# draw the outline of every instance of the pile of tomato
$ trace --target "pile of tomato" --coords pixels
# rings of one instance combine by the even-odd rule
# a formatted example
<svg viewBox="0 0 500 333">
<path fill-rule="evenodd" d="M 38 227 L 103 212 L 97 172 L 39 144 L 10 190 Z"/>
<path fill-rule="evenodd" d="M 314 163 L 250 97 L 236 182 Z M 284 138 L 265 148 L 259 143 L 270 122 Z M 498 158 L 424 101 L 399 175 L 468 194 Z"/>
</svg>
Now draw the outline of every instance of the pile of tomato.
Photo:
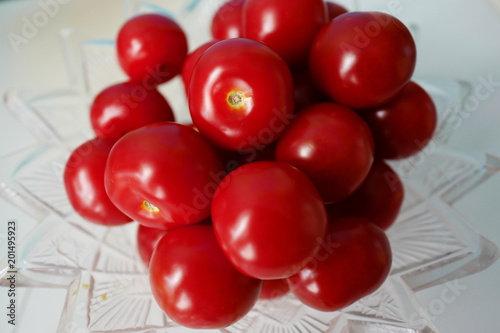
<svg viewBox="0 0 500 333">
<path fill-rule="evenodd" d="M 194 328 L 223 328 L 241 319 L 260 298 L 271 299 L 291 292 L 307 306 L 323 311 L 337 311 L 378 289 L 390 272 L 392 253 L 385 231 L 396 220 L 404 195 L 403 184 L 386 160 L 408 158 L 429 143 L 436 125 L 436 110 L 430 97 L 419 85 L 411 81 L 416 61 L 416 46 L 409 30 L 396 17 L 380 12 L 349 12 L 337 4 L 320 0 L 230 0 L 217 11 L 211 23 L 213 39 L 188 54 L 188 42 L 182 28 L 171 18 L 157 14 L 140 15 L 127 21 L 119 31 L 116 44 L 119 63 L 130 80 L 106 88 L 97 95 L 91 107 L 90 118 L 96 137 L 75 149 L 69 159 L 64 172 L 66 191 L 75 211 L 90 222 L 110 226 L 139 222 L 137 235 L 140 256 L 149 268 L 152 292 L 159 306 L 177 323 Z M 156 87 L 182 74 L 193 124 L 176 124 L 170 104 Z"/>
</svg>

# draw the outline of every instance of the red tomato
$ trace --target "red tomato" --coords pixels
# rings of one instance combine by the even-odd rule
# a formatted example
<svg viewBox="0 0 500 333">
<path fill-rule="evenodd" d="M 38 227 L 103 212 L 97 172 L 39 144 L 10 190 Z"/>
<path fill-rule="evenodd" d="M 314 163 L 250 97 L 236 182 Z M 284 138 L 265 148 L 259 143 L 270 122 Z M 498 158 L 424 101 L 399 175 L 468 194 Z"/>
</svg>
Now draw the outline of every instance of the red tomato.
<svg viewBox="0 0 500 333">
<path fill-rule="evenodd" d="M 121 225 L 132 221 L 129 217 L 123 214 L 111 201 L 106 193 L 104 183 L 104 173 L 107 159 L 110 151 L 114 144 L 114 140 L 96 138 L 82 144 L 73 151 L 66 163 L 63 176 L 65 188 L 70 202 L 75 211 L 86 220 L 98 224 L 110 226 L 117 225 Z"/>
<path fill-rule="evenodd" d="M 185 87 L 186 95 L 188 95 L 188 90 L 193 70 L 200 56 L 211 46 L 218 42 L 217 40 L 213 40 L 203 44 L 195 50 L 188 55 L 183 64 L 182 71 L 182 79 Z"/>
<path fill-rule="evenodd" d="M 376 155 L 381 158 L 388 159 L 399 159 L 408 157 L 421 151 L 428 143 L 431 139 L 435 130 L 437 122 L 437 112 L 434 104 L 430 96 L 420 86 L 411 81 L 395 99 L 386 104 L 376 108 L 369 110 L 360 111 L 360 115 L 364 118 L 370 127 L 374 137 L 376 149 Z"/>
<path fill-rule="evenodd" d="M 325 249 L 309 262 L 306 267 L 288 279 L 289 286 L 294 295 L 305 304 L 320 311 L 337 311 L 370 294 L 381 286 L 389 274 L 392 260 L 392 255 L 389 242 L 383 230 L 364 218 L 352 217 L 335 221 L 329 224 Z"/>
<path fill-rule="evenodd" d="M 209 48 L 199 59 L 193 71 L 189 91 L 189 106 L 193 122 L 202 134 L 218 145 L 227 149 L 240 151 L 251 150 L 260 150 L 278 138 L 289 122 L 293 113 L 293 87 L 292 78 L 289 70 L 281 58 L 269 48 L 261 43 L 246 39 L 239 38 L 221 41 Z"/>
<path fill-rule="evenodd" d="M 117 37 L 117 54 L 119 62 L 122 68 L 131 80 L 141 82 L 147 87 L 153 87 L 169 80 L 181 72 L 182 64 L 187 54 L 188 46 L 186 37 L 180 26 L 170 18 L 157 14 L 143 14 L 135 17 L 127 21 L 121 28 Z"/>
<path fill-rule="evenodd" d="M 140 257 L 143 262 L 146 266 L 149 266 L 150 260 L 154 250 L 159 240 L 165 235 L 167 231 L 165 230 L 154 228 L 150 228 L 143 225 L 139 225 L 136 235 L 137 239 L 137 246 Z"/>
<path fill-rule="evenodd" d="M 262 289 L 260 293 L 259 299 L 269 300 L 274 299 L 281 297 L 285 295 L 289 292 L 289 287 L 286 279 L 278 279 L 276 280 L 264 280 L 262 285 Z"/>
<path fill-rule="evenodd" d="M 278 142 L 276 156 L 277 160 L 289 163 L 305 173 L 313 182 L 321 195 L 325 203 L 332 203 L 345 198 L 356 190 L 367 176 L 374 158 L 374 146 L 372 137 L 369 129 L 365 122 L 353 111 L 341 105 L 332 103 L 321 103 L 309 107 L 300 112 L 297 117 L 287 129 Z"/>
<path fill-rule="evenodd" d="M 197 225 L 178 228 L 168 232 L 158 243 L 150 263 L 150 281 L 153 295 L 159 305 L 172 320 L 183 326 L 200 329 L 213 329 L 227 327 L 241 318 L 250 311 L 257 300 L 261 289 L 262 281 L 247 276 L 237 271 L 224 256 L 218 244 L 211 226 L 201 226 Z"/>
<path fill-rule="evenodd" d="M 262 42 L 271 48 L 281 56 L 287 63 L 293 69 L 307 67 L 307 61 L 309 52 L 313 39 L 327 21 L 327 14 L 325 4 L 323 0 L 268 0 L 264 1 L 258 0 L 246 0 L 242 14 L 242 36 L 244 37 Z"/>
<path fill-rule="evenodd" d="M 358 216 L 367 218 L 384 230 L 388 229 L 396 220 L 402 204 L 404 196 L 404 187 L 399 177 L 390 166 L 381 160 L 375 160 L 369 173 L 362 185 L 351 195 L 347 198 L 339 202 L 326 206 L 329 216 L 341 217 L 346 216 Z"/>
<path fill-rule="evenodd" d="M 125 82 L 108 87 L 99 93 L 95 98 L 92 104 L 90 112 L 90 117 L 92 126 L 97 136 L 118 139 L 126 133 L 133 130 L 155 122 L 170 121 L 174 121 L 174 116 L 171 108 L 168 102 L 156 88 L 147 89 L 143 86 L 137 83 L 129 82 Z"/>
<path fill-rule="evenodd" d="M 125 135 L 114 146 L 109 156 L 105 174 L 105 186 L 111 200 L 126 214 L 145 226 L 164 229 L 198 222 L 210 216 L 210 205 L 218 184 L 225 174 L 223 167 L 214 149 L 198 132 L 184 125 L 166 122 L 146 126 Z"/>
<path fill-rule="evenodd" d="M 211 24 L 211 33 L 213 38 L 221 40 L 233 38 L 237 38 L 241 37 L 241 21 L 242 9 L 244 4 L 244 0 L 230 0 L 225 3 L 218 9 L 213 18 Z"/>
<path fill-rule="evenodd" d="M 318 250 L 326 229 L 326 216 L 324 206 L 318 193 L 308 178 L 297 169 L 285 163 L 263 161 L 246 164 L 236 169 L 226 177 L 217 190 L 212 205 L 212 219 L 217 238 L 225 254 L 234 266 L 243 273 L 259 279 L 276 279 L 288 277 L 301 269 Z"/>
<path fill-rule="evenodd" d="M 327 11 L 328 15 L 328 19 L 329 21 L 336 17 L 346 13 L 349 11 L 346 8 L 339 4 L 334 2 L 328 1 L 326 1 Z"/>
<path fill-rule="evenodd" d="M 317 35 L 312 46 L 309 61 L 311 74 L 319 87 L 334 101 L 353 108 L 370 108 L 386 103 L 396 96 L 410 79 L 414 71 L 416 60 L 416 47 L 410 32 L 396 17 L 380 12 L 350 12 L 331 20 Z"/>
<path fill-rule="evenodd" d="M 309 106 L 322 102 L 327 102 L 328 98 L 318 89 L 310 75 L 309 71 L 301 71 L 293 74 L 294 90 L 294 104 L 296 113 Z"/>
</svg>

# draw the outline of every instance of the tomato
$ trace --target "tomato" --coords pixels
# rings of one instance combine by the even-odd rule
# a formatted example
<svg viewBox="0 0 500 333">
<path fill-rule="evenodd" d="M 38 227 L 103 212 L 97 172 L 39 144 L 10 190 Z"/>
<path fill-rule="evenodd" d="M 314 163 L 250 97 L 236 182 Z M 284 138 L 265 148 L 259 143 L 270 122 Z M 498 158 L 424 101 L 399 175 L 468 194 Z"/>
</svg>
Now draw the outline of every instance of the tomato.
<svg viewBox="0 0 500 333">
<path fill-rule="evenodd" d="M 198 222 L 210 216 L 210 205 L 217 185 L 224 176 L 223 166 L 213 148 L 198 132 L 184 125 L 166 122 L 146 126 L 128 133 L 119 140 L 110 152 L 105 173 L 105 186 L 110 198 L 124 213 L 145 226 L 164 229 Z"/>
<path fill-rule="evenodd" d="M 65 188 L 69 201 L 74 209 L 80 216 L 89 221 L 94 223 L 108 226 L 121 225 L 132 221 L 129 217 L 123 214 L 110 200 L 105 190 L 104 181 L 104 171 L 109 153 L 114 144 L 114 140 L 95 138 L 82 144 L 74 150 L 66 162 L 64 170 L 63 177 Z"/>
<path fill-rule="evenodd" d="M 233 265 L 244 274 L 261 279 L 276 279 L 288 277 L 302 268 L 309 258 L 313 257 L 319 248 L 326 229 L 326 212 L 320 196 L 308 178 L 297 169 L 285 163 L 262 161 L 246 164 L 236 169 L 225 178 L 217 190 L 212 203 L 212 219 L 217 238 L 225 254 Z"/>
<path fill-rule="evenodd" d="M 328 98 L 318 89 L 310 75 L 309 71 L 301 71 L 293 74 L 294 92 L 294 99 L 295 113 L 299 112 L 303 109 L 314 104 L 328 101 Z"/>
<path fill-rule="evenodd" d="M 334 2 L 328 1 L 325 2 L 327 7 L 328 19 L 329 21 L 336 17 L 346 13 L 349 11 L 346 8 L 339 4 Z"/>
<path fill-rule="evenodd" d="M 373 138 L 367 125 L 354 111 L 341 105 L 332 103 L 321 103 L 309 107 L 300 112 L 296 118 L 287 129 L 278 142 L 276 153 L 276 159 L 290 164 L 302 171 L 312 180 L 322 197 L 325 203 L 332 203 L 345 198 L 356 190 L 367 176 L 374 158 L 374 149 Z"/>
<path fill-rule="evenodd" d="M 148 88 L 166 82 L 181 72 L 182 64 L 187 54 L 188 46 L 186 37 L 182 29 L 175 21 L 168 17 L 157 14 L 144 14 L 135 17 L 129 20 L 121 27 L 116 40 L 118 61 L 121 67 L 131 80 L 140 82 Z"/>
<path fill-rule="evenodd" d="M 152 123 L 166 121 L 174 121 L 174 115 L 168 102 L 163 96 L 155 87 L 148 89 L 138 83 L 126 82 L 110 86 L 101 91 L 95 98 L 91 106 L 90 114 L 91 124 L 97 136 L 118 139 L 126 133 L 130 131 Z"/>
<path fill-rule="evenodd" d="M 408 157 L 417 153 L 425 147 L 432 138 L 437 122 L 437 112 L 434 104 L 431 98 L 424 89 L 414 82 L 410 82 L 395 99 L 384 105 L 373 109 L 360 111 L 360 115 L 364 118 L 370 127 L 374 137 L 377 157 L 388 159 L 400 159 Z"/>
<path fill-rule="evenodd" d="M 364 218 L 350 217 L 331 222 L 329 226 L 325 248 L 300 271 L 288 279 L 290 290 L 303 303 L 315 309 L 322 311 L 337 311 L 370 294 L 381 286 L 389 274 L 392 260 L 392 255 L 389 242 L 383 230 Z"/>
<path fill-rule="evenodd" d="M 310 48 L 315 36 L 327 21 L 327 17 L 326 8 L 323 0 L 290 0 L 286 1 L 278 0 L 246 0 L 243 8 L 242 17 L 242 37 L 248 38 L 262 42 L 271 48 L 281 56 L 287 63 L 290 67 L 295 69 L 307 67 L 307 61 Z"/>
<path fill-rule="evenodd" d="M 312 45 L 309 60 L 309 68 L 316 83 L 332 100 L 349 107 L 359 109 L 376 107 L 393 99 L 409 81 L 414 71 L 416 60 L 416 46 L 409 30 L 396 18 L 388 14 L 377 12 L 351 12 L 342 15 L 327 23 L 317 35 Z"/>
<path fill-rule="evenodd" d="M 289 287 L 286 279 L 277 279 L 275 280 L 264 280 L 262 285 L 262 289 L 259 296 L 259 299 L 269 300 L 274 299 L 281 297 L 285 295 L 289 292 Z"/>
<path fill-rule="evenodd" d="M 261 289 L 262 281 L 247 276 L 237 271 L 224 256 L 218 244 L 211 226 L 194 225 L 179 228 L 169 231 L 159 242 L 153 254 L 150 265 L 150 282 L 153 295 L 158 304 L 172 320 L 181 325 L 192 328 L 203 329 L 213 329 L 227 327 L 241 318 L 250 311 L 257 300 Z"/>
<path fill-rule="evenodd" d="M 383 229 L 387 229 L 393 224 L 397 217 L 403 201 L 404 195 L 404 187 L 397 173 L 387 164 L 382 160 L 375 160 L 369 173 L 361 186 L 351 195 L 347 198 L 339 202 L 327 206 L 328 215 L 337 217 L 346 216 L 356 216 L 365 217 Z"/>
<path fill-rule="evenodd" d="M 193 122 L 202 134 L 218 145 L 226 149 L 242 151 L 249 150 L 260 150 L 278 138 L 289 122 L 293 114 L 293 86 L 291 74 L 283 60 L 269 48 L 261 43 L 242 38 L 221 41 L 210 47 L 199 59 L 193 71 L 189 91 L 189 106 Z"/>
<path fill-rule="evenodd" d="M 244 0 L 229 0 L 220 7 L 217 11 L 212 19 L 211 24 L 211 33 L 213 38 L 221 40 L 233 38 L 237 38 L 241 37 L 241 21 L 242 9 L 244 4 Z"/>
<path fill-rule="evenodd" d="M 146 266 L 149 266 L 150 260 L 154 250 L 159 240 L 165 235 L 167 231 L 165 230 L 154 228 L 150 228 L 139 224 L 136 235 L 138 252 L 141 259 Z"/>
<path fill-rule="evenodd" d="M 200 46 L 195 50 L 188 55 L 185 60 L 183 64 L 182 71 L 182 79 L 185 87 L 186 95 L 188 95 L 188 90 L 193 70 L 200 56 L 211 46 L 218 42 L 217 40 L 213 40 L 205 43 Z"/>
</svg>

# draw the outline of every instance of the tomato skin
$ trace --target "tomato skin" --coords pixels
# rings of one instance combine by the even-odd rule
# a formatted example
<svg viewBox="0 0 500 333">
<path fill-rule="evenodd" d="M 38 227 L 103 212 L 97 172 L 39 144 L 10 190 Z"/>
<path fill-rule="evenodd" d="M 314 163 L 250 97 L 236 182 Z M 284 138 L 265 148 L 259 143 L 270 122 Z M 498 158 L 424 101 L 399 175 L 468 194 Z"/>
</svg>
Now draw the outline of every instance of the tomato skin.
<svg viewBox="0 0 500 333">
<path fill-rule="evenodd" d="M 331 1 L 325 1 L 327 7 L 328 19 L 329 21 L 340 15 L 347 13 L 348 11 L 346 8 L 339 4 Z"/>
<path fill-rule="evenodd" d="M 387 164 L 382 160 L 375 160 L 369 173 L 361 186 L 351 195 L 345 199 L 336 203 L 327 206 L 327 211 L 329 215 L 337 218 L 351 216 L 358 216 L 367 218 L 384 230 L 388 229 L 395 221 L 401 208 L 404 197 L 404 187 L 397 173 Z"/>
<path fill-rule="evenodd" d="M 284 59 L 291 68 L 296 69 L 307 67 L 307 61 L 309 52 L 313 39 L 327 21 L 327 15 L 325 3 L 321 0 L 290 0 L 286 1 L 278 0 L 246 0 L 242 14 L 242 36 L 244 37 L 262 42 L 271 48 Z"/>
<path fill-rule="evenodd" d="M 279 162 L 262 161 L 246 164 L 236 169 L 226 177 L 217 190 L 212 205 L 212 218 L 216 236 L 225 254 L 233 265 L 244 274 L 264 280 L 285 278 L 297 272 L 318 250 L 326 229 L 326 215 L 324 206 L 318 193 L 308 178 L 297 169 L 285 163 Z"/>
<path fill-rule="evenodd" d="M 174 114 L 168 102 L 162 94 L 155 88 L 146 89 L 145 87 L 137 83 L 129 82 L 125 82 L 110 86 L 101 91 L 95 98 L 91 106 L 90 114 L 91 124 L 97 136 L 103 138 L 112 138 L 116 140 L 128 132 L 146 125 L 157 122 L 168 121 L 174 121 Z"/>
<path fill-rule="evenodd" d="M 95 138 L 82 144 L 73 151 L 66 163 L 63 175 L 64 184 L 68 198 L 72 206 L 77 213 L 88 221 L 98 224 L 109 226 L 120 225 L 133 221 L 118 209 L 110 200 L 105 190 L 104 183 L 104 172 L 108 155 L 114 144 L 114 140 Z"/>
<path fill-rule="evenodd" d="M 150 228 L 139 224 L 136 235 L 138 252 L 141 259 L 146 266 L 149 266 L 150 261 L 154 250 L 157 244 L 161 238 L 165 235 L 167 231 L 165 230 L 154 228 Z"/>
<path fill-rule="evenodd" d="M 374 158 L 374 150 L 373 139 L 366 123 L 352 110 L 341 105 L 333 103 L 320 103 L 309 107 L 301 111 L 287 129 L 278 142 L 276 153 L 276 159 L 291 164 L 303 172 L 312 180 L 322 197 L 325 203 L 332 203 L 345 198 L 356 190 L 367 176 Z"/>
<path fill-rule="evenodd" d="M 350 217 L 330 222 L 326 243 L 325 253 L 308 263 L 306 267 L 293 276 L 287 279 L 292 293 L 303 303 L 317 310 L 324 311 L 336 311 L 346 307 L 363 297 L 369 295 L 381 286 L 389 274 L 392 260 L 392 255 L 389 242 L 383 230 L 364 218 Z"/>
<path fill-rule="evenodd" d="M 279 298 L 287 294 L 290 290 L 286 279 L 279 279 L 275 280 L 264 280 L 262 285 L 262 289 L 259 296 L 259 299 L 266 300 L 270 300 Z"/>
<path fill-rule="evenodd" d="M 132 18 L 125 23 L 121 28 L 118 34 L 116 42 L 119 64 L 132 81 L 136 81 L 152 87 L 168 81 L 181 72 L 182 64 L 187 54 L 188 46 L 186 37 L 180 26 L 172 19 L 162 15 L 156 14 L 144 14 Z"/>
<path fill-rule="evenodd" d="M 210 215 L 210 204 L 217 185 L 225 174 L 222 164 L 213 148 L 201 135 L 191 128 L 181 124 L 166 122 L 146 126 L 126 134 L 115 144 L 109 156 L 105 173 L 105 186 L 110 198 L 124 213 L 145 226 L 162 229 L 167 229 L 201 221 Z"/>
<path fill-rule="evenodd" d="M 292 117 L 293 113 L 293 85 L 290 71 L 282 59 L 274 52 L 262 43 L 241 38 L 220 41 L 208 49 L 199 59 L 193 71 L 189 91 L 189 104 L 191 116 L 194 124 L 202 134 L 221 147 L 231 150 L 243 151 L 250 150 L 260 150 L 278 138 Z"/>
<path fill-rule="evenodd" d="M 349 107 L 357 109 L 372 108 L 383 104 L 394 98 L 409 81 L 413 73 L 416 62 L 416 46 L 409 30 L 396 18 L 388 14 L 377 12 L 349 12 L 338 17 L 326 24 L 316 37 L 311 48 L 309 60 L 309 68 L 316 83 L 332 100 Z"/>
<path fill-rule="evenodd" d="M 199 58 L 207 49 L 213 45 L 218 42 L 218 40 L 214 40 L 205 43 L 200 46 L 188 55 L 185 60 L 183 64 L 182 71 L 182 78 L 186 93 L 186 97 L 188 94 L 188 90 L 193 70 Z"/>
<path fill-rule="evenodd" d="M 414 82 L 409 82 L 408 84 L 395 99 L 384 105 L 373 109 L 360 111 L 359 113 L 369 125 L 374 137 L 376 149 L 376 155 L 381 158 L 388 159 L 399 159 L 406 158 L 417 153 L 423 149 L 431 140 L 437 124 L 437 112 L 434 104 L 431 98 L 424 89 Z"/>
<path fill-rule="evenodd" d="M 237 38 L 241 37 L 241 29 L 242 11 L 245 0 L 230 0 L 223 4 L 217 11 L 212 19 L 211 26 L 211 33 L 213 38 L 216 39 L 221 40 L 233 38 Z"/>
<path fill-rule="evenodd" d="M 192 225 L 171 230 L 160 240 L 153 254 L 150 266 L 150 281 L 153 295 L 159 305 L 171 319 L 181 325 L 192 328 L 205 329 L 213 329 L 227 327 L 241 318 L 250 311 L 257 300 L 261 289 L 262 281 L 247 276 L 237 271 L 229 262 L 221 251 L 211 226 Z"/>
</svg>

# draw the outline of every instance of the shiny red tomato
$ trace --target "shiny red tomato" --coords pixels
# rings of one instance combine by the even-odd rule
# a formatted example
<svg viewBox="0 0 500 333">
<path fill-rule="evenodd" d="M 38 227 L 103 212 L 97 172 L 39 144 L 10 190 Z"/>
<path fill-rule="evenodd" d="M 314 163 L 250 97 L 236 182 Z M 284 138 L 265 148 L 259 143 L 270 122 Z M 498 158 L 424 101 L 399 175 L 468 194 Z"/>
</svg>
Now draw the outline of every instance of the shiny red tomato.
<svg viewBox="0 0 500 333">
<path fill-rule="evenodd" d="M 350 217 L 331 222 L 329 228 L 326 239 L 325 253 L 311 260 L 306 267 L 287 280 L 293 294 L 306 305 L 321 311 L 337 311 L 372 293 L 382 285 L 390 271 L 392 259 L 390 244 L 383 230 L 364 218 Z"/>
<path fill-rule="evenodd" d="M 155 87 L 147 89 L 141 84 L 130 82 L 126 82 L 107 87 L 96 96 L 91 106 L 90 114 L 91 124 L 97 136 L 116 139 L 133 130 L 152 123 L 166 121 L 174 121 L 174 115 L 168 102 L 163 96 Z"/>
<path fill-rule="evenodd" d="M 274 280 L 264 280 L 262 285 L 262 289 L 260 293 L 259 299 L 269 300 L 276 299 L 285 295 L 290 291 L 289 287 L 286 279 L 278 279 Z"/>
<path fill-rule="evenodd" d="M 374 158 L 374 149 L 373 138 L 367 125 L 355 112 L 341 105 L 333 103 L 321 103 L 309 107 L 301 111 L 279 140 L 276 152 L 276 159 L 291 164 L 303 172 L 312 180 L 322 197 L 325 203 L 332 203 L 345 198 L 356 190 L 367 176 Z"/>
<path fill-rule="evenodd" d="M 65 188 L 70 202 L 75 211 L 86 220 L 94 223 L 109 226 L 120 225 L 133 221 L 118 209 L 110 200 L 105 190 L 104 181 L 104 171 L 109 153 L 114 144 L 114 140 L 97 138 L 88 141 L 82 144 L 73 151 L 66 163 L 63 176 Z"/>
<path fill-rule="evenodd" d="M 145 87 L 153 87 L 169 80 L 181 72 L 182 64 L 187 54 L 188 46 L 186 37 L 182 29 L 175 21 L 168 17 L 157 14 L 144 14 L 135 17 L 129 20 L 121 27 L 116 40 L 117 46 L 117 54 L 119 63 L 124 71 L 132 81 L 142 82 Z"/>
<path fill-rule="evenodd" d="M 139 255 L 141 259 L 146 266 L 149 266 L 150 260 L 154 250 L 159 240 L 165 235 L 167 231 L 162 229 L 152 228 L 147 227 L 139 224 L 136 235 L 137 241 L 137 247 Z"/>
<path fill-rule="evenodd" d="M 172 320 L 183 326 L 200 329 L 210 329 L 223 328 L 232 324 L 249 312 L 257 300 L 261 289 L 262 281 L 247 276 L 237 271 L 224 256 L 218 244 L 211 226 L 204 226 L 194 225 L 179 228 L 169 231 L 159 242 L 153 254 L 150 265 L 150 282 L 153 295 L 159 305 Z"/>
<path fill-rule="evenodd" d="M 227 149 L 240 151 L 251 150 L 260 150 L 275 140 L 285 128 L 293 114 L 293 85 L 290 71 L 282 59 L 274 52 L 262 43 L 242 38 L 221 41 L 210 47 L 199 59 L 192 73 L 189 91 L 189 106 L 193 122 L 202 134 L 218 145 Z"/>
<path fill-rule="evenodd" d="M 271 48 L 281 56 L 287 63 L 290 67 L 295 69 L 307 67 L 307 61 L 310 48 L 315 36 L 327 21 L 327 14 L 325 4 L 323 0 L 268 0 L 264 1 L 258 0 L 246 0 L 243 8 L 242 17 L 242 36 L 244 37 L 262 42 Z"/>
<path fill-rule="evenodd" d="M 247 275 L 261 279 L 276 279 L 288 277 L 300 270 L 317 251 L 326 230 L 326 212 L 320 196 L 308 178 L 297 169 L 285 163 L 263 161 L 246 164 L 236 169 L 225 178 L 217 190 L 212 205 L 212 219 L 217 238 L 225 254 L 234 266 Z"/>
<path fill-rule="evenodd" d="M 437 124 L 437 112 L 434 104 L 431 98 L 424 89 L 414 82 L 410 82 L 395 99 L 384 105 L 373 109 L 360 111 L 360 115 L 364 118 L 370 127 L 374 137 L 376 149 L 376 155 L 381 158 L 388 159 L 399 159 L 408 157 L 421 151 L 428 143 L 431 140 Z"/>
<path fill-rule="evenodd" d="M 395 221 L 401 208 L 404 196 L 404 187 L 397 173 L 387 164 L 381 160 L 375 160 L 369 173 L 361 186 L 351 195 L 347 198 L 339 202 L 326 206 L 329 216 L 341 217 L 346 216 L 358 216 L 367 218 L 384 230 L 388 229 Z"/>
<path fill-rule="evenodd" d="M 213 38 L 221 40 L 233 38 L 237 38 L 241 37 L 241 22 L 242 10 L 245 0 L 229 0 L 220 7 L 217 11 L 212 19 L 211 26 L 211 33 Z"/>
<path fill-rule="evenodd" d="M 335 2 L 329 1 L 327 1 L 325 2 L 327 7 L 328 19 L 329 21 L 336 17 L 346 13 L 349 11 L 346 8 L 339 4 Z"/>
<path fill-rule="evenodd" d="M 213 40 L 203 44 L 196 49 L 187 56 L 183 64 L 182 71 L 182 78 L 184 85 L 186 93 L 188 96 L 188 90 L 193 70 L 200 56 L 211 46 L 218 42 L 217 40 Z"/>
<path fill-rule="evenodd" d="M 342 15 L 327 23 L 317 35 L 311 48 L 309 63 L 311 73 L 318 86 L 334 101 L 353 108 L 369 108 L 378 106 L 387 102 L 394 98 L 409 81 L 414 71 L 416 60 L 416 46 L 409 30 L 396 18 L 388 14 L 377 12 L 351 12 Z"/>
<path fill-rule="evenodd" d="M 199 222 L 209 216 L 211 202 L 218 184 L 225 174 L 223 167 L 214 149 L 198 132 L 184 125 L 166 122 L 146 126 L 126 134 L 115 145 L 109 154 L 105 175 L 105 186 L 111 200 L 126 214 L 145 226 L 163 229 Z"/>
</svg>

